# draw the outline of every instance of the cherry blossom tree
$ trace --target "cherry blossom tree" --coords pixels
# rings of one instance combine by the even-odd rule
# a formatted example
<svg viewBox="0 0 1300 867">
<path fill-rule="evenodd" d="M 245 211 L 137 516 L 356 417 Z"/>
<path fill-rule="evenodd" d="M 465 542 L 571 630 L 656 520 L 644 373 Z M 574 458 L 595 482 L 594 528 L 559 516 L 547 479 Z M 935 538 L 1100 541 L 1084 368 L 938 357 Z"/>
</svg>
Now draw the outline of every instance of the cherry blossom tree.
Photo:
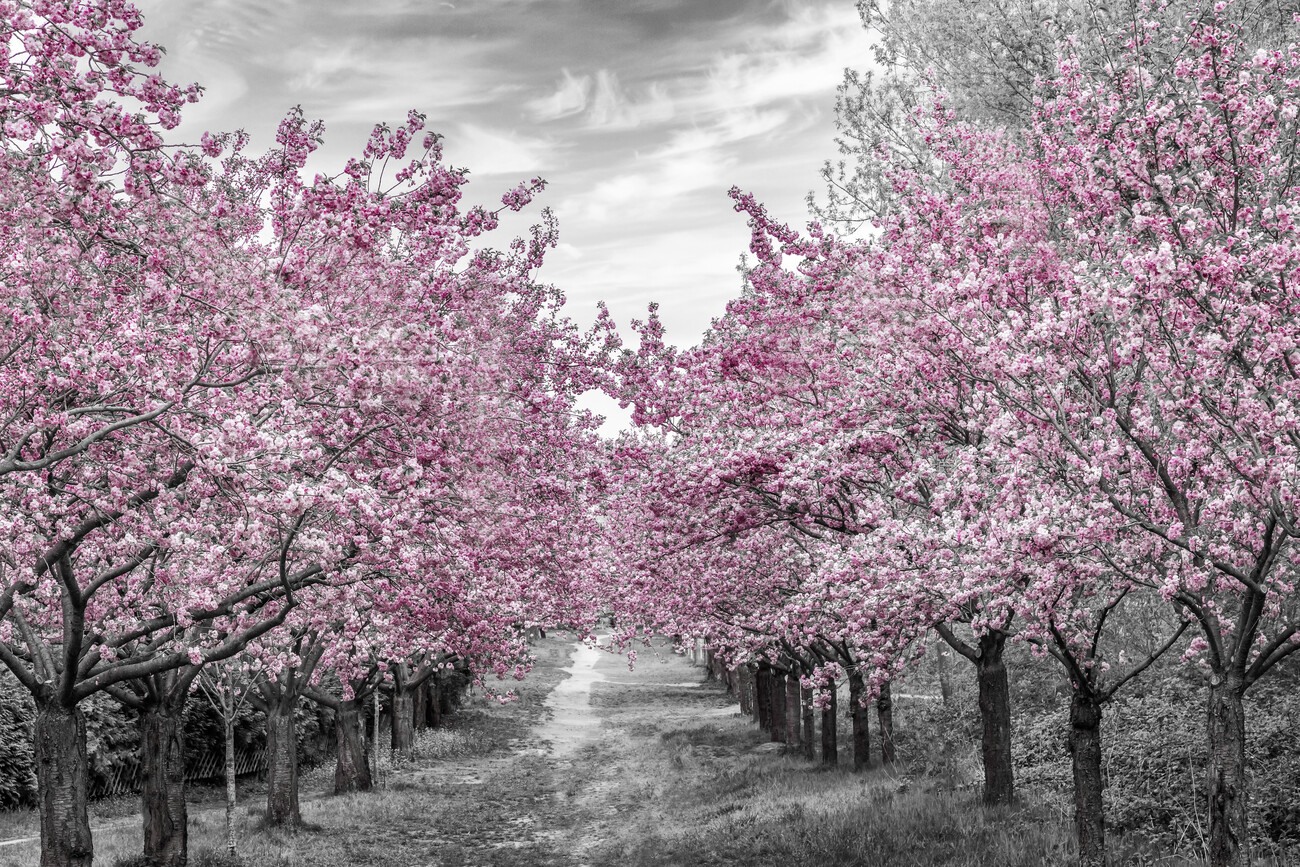
<svg viewBox="0 0 1300 867">
<path fill-rule="evenodd" d="M 530 552 L 504 535 L 522 523 L 564 525 L 578 499 L 565 484 L 593 437 L 594 419 L 573 409 L 572 397 L 591 385 L 589 342 L 558 314 L 560 295 L 530 279 L 555 235 L 549 220 L 505 251 L 470 251 L 470 240 L 496 227 L 496 211 L 456 208 L 465 175 L 440 163 L 436 137 L 425 136 L 420 158 L 404 158 L 423 123 L 415 114 L 398 129 L 380 128 L 340 176 L 305 182 L 300 173 L 322 130 L 295 111 L 280 126 L 275 147 L 259 158 L 245 154 L 243 135 L 205 136 L 201 148 L 168 148 L 161 137 L 198 89 L 178 89 L 137 68 L 156 64 L 160 49 L 134 39 L 140 16 L 126 3 L 90 1 L 7 5 L 3 103 L 6 314 L 0 495 L 8 505 L 0 657 L 36 698 L 44 864 L 89 864 L 92 850 L 85 815 L 85 750 L 78 702 L 93 692 L 140 683 L 231 656 L 318 598 L 308 588 L 323 583 L 336 592 L 381 576 L 419 584 L 421 557 L 456 520 L 455 509 L 514 474 L 509 495 L 485 498 L 515 518 L 491 555 L 461 548 L 458 558 L 526 559 Z M 541 185 L 534 181 L 505 194 L 501 208 L 523 208 Z M 483 543 L 483 530 L 456 534 L 457 545 Z M 154 694 L 172 695 L 191 675 L 184 674 Z"/>
</svg>

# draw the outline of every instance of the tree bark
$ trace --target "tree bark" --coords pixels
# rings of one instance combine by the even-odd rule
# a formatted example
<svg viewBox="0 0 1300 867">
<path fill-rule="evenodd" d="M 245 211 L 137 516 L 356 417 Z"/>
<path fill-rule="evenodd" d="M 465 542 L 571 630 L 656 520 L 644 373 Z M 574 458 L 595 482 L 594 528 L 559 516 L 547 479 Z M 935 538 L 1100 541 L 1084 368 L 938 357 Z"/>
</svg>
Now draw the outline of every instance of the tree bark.
<svg viewBox="0 0 1300 867">
<path fill-rule="evenodd" d="M 187 838 L 188 822 L 185 779 L 185 759 L 182 718 L 185 697 L 183 693 L 177 700 L 169 700 L 170 696 L 144 710 L 139 718 L 140 750 L 143 778 L 141 802 L 143 827 L 144 855 L 158 867 L 185 867 L 187 860 Z"/>
<path fill-rule="evenodd" d="M 756 692 L 755 715 L 761 729 L 770 731 L 772 726 L 771 687 L 770 669 L 761 665 L 756 674 Z"/>
<path fill-rule="evenodd" d="M 792 747 L 801 743 L 801 720 L 802 722 L 800 680 L 796 670 L 792 669 L 786 677 L 786 693 L 785 700 L 787 725 L 786 730 L 786 743 Z"/>
<path fill-rule="evenodd" d="M 1011 718 L 1009 684 L 1003 657 L 1006 634 L 999 631 L 992 630 L 979 638 L 979 656 L 975 662 L 979 692 L 979 706 L 982 724 L 982 751 L 985 777 L 984 802 L 988 804 L 1011 804 L 1014 799 L 1014 784 L 1011 747 Z"/>
<path fill-rule="evenodd" d="M 813 701 L 813 689 L 804 687 L 802 691 L 801 699 L 804 739 L 803 737 L 804 756 L 810 762 L 815 761 L 816 756 L 814 739 L 815 731 L 815 721 Z"/>
<path fill-rule="evenodd" d="M 853 770 L 857 772 L 870 768 L 869 713 L 864 703 L 865 682 L 860 673 L 855 669 L 849 672 L 851 722 L 852 726 L 853 758 Z"/>
<path fill-rule="evenodd" d="M 934 648 L 936 652 L 936 670 L 943 703 L 946 707 L 951 704 L 953 690 L 948 660 L 946 655 L 947 651 L 943 644 L 936 644 Z"/>
<path fill-rule="evenodd" d="M 437 701 L 437 715 L 435 725 L 442 725 L 446 718 L 453 713 L 455 707 L 459 702 L 459 693 L 456 685 L 459 681 L 447 682 L 438 674 L 433 680 Z"/>
<path fill-rule="evenodd" d="M 226 803 L 225 820 L 227 852 L 232 856 L 236 855 L 235 814 L 237 803 L 234 727 L 234 713 L 224 713 Z"/>
<path fill-rule="evenodd" d="M 1084 689 L 1076 688 L 1072 694 L 1070 714 L 1070 749 L 1072 756 L 1075 802 L 1075 818 L 1080 867 L 1103 867 L 1105 860 L 1105 847 L 1101 731 L 1102 711 L 1094 696 Z"/>
<path fill-rule="evenodd" d="M 450 712 L 448 690 L 447 686 L 440 682 L 440 678 L 435 675 L 426 682 L 426 686 L 429 692 L 429 700 L 426 707 L 428 728 L 437 728 L 443 725 L 445 714 Z"/>
<path fill-rule="evenodd" d="M 369 791 L 373 785 L 363 727 L 363 709 L 365 698 L 342 701 L 336 716 L 336 729 L 337 751 L 334 793 L 339 794 L 355 791 Z"/>
<path fill-rule="evenodd" d="M 380 690 L 376 687 L 372 694 L 373 702 L 373 749 L 371 753 L 373 757 L 374 763 L 372 778 L 372 785 L 376 788 L 382 788 L 382 781 L 380 769 L 380 737 L 381 703 Z"/>
<path fill-rule="evenodd" d="M 836 766 L 838 759 L 837 736 L 837 694 L 835 681 L 830 679 L 827 687 L 829 701 L 821 714 L 822 756 L 822 765 Z"/>
<path fill-rule="evenodd" d="M 714 664 L 715 652 L 711 649 L 705 649 L 705 656 L 706 681 L 711 682 L 716 680 L 716 669 Z"/>
<path fill-rule="evenodd" d="M 772 715 L 771 739 L 773 742 L 786 743 L 786 721 L 787 717 L 786 698 L 786 678 L 784 672 L 773 669 L 771 675 L 772 684 L 771 693 Z"/>
<path fill-rule="evenodd" d="M 428 721 L 430 697 L 430 692 L 432 688 L 432 678 L 416 688 L 413 695 L 413 719 L 414 731 L 419 732 L 425 730 L 428 726 Z"/>
<path fill-rule="evenodd" d="M 84 717 L 78 707 L 68 708 L 51 701 L 38 704 L 34 725 L 34 747 L 41 821 L 41 867 L 92 867 L 93 846 L 88 818 L 88 763 Z"/>
<path fill-rule="evenodd" d="M 392 707 L 391 747 L 395 754 L 407 759 L 412 758 L 415 754 L 414 744 L 413 703 L 411 692 L 406 689 L 394 688 Z"/>
<path fill-rule="evenodd" d="M 1209 818 L 1208 862 L 1211 867 L 1247 867 L 1252 862 L 1248 822 L 1248 783 L 1246 778 L 1244 693 L 1246 684 L 1241 673 L 1230 670 L 1223 673 L 1215 672 L 1211 678 L 1208 711 L 1208 752 L 1207 783 Z"/>
<path fill-rule="evenodd" d="M 895 760 L 895 751 L 893 717 L 892 690 L 890 681 L 885 681 L 876 700 L 876 706 L 881 738 L 881 754 L 882 764 L 887 765 L 892 764 Z"/>
<path fill-rule="evenodd" d="M 267 748 L 269 757 L 268 774 L 268 795 L 266 819 L 268 825 L 296 827 L 302 823 L 299 807 L 296 726 L 294 715 L 295 698 L 283 703 L 276 703 L 267 717 Z"/>
</svg>

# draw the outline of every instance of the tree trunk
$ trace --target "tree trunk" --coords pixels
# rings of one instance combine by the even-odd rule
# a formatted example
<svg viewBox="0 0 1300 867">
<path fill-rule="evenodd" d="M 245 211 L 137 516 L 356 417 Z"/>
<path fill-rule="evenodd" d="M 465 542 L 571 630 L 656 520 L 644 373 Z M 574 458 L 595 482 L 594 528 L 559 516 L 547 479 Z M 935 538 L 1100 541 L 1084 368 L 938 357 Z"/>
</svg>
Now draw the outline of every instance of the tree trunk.
<svg viewBox="0 0 1300 867">
<path fill-rule="evenodd" d="M 1252 862 L 1248 822 L 1248 787 L 1246 775 L 1245 741 L 1246 737 L 1243 698 L 1245 687 L 1241 673 L 1230 671 L 1223 673 L 1215 672 L 1211 678 L 1208 711 L 1208 754 L 1207 783 L 1209 818 L 1208 862 L 1211 867 L 1246 867 Z"/>
<path fill-rule="evenodd" d="M 786 678 L 785 673 L 774 669 L 771 674 L 772 682 L 771 694 L 772 714 L 771 740 L 775 742 L 786 743 L 786 722 L 787 718 L 786 697 Z"/>
<path fill-rule="evenodd" d="M 394 688 L 392 711 L 391 746 L 394 753 L 408 759 L 414 757 L 413 699 L 410 690 Z"/>
<path fill-rule="evenodd" d="M 435 682 L 435 687 L 437 698 L 437 725 L 441 725 L 444 721 L 453 711 L 455 706 L 458 702 L 458 693 L 454 684 L 442 682 L 440 677 Z"/>
<path fill-rule="evenodd" d="M 443 723 L 444 710 L 447 706 L 447 688 L 439 682 L 439 677 L 435 675 L 425 683 L 429 693 L 429 698 L 426 706 L 427 724 L 429 728 L 439 728 Z"/>
<path fill-rule="evenodd" d="M 836 766 L 838 760 L 837 739 L 837 696 L 836 685 L 833 679 L 828 681 L 829 702 L 823 710 L 821 715 L 822 753 L 822 765 Z"/>
<path fill-rule="evenodd" d="M 705 654 L 706 681 L 712 682 L 716 680 L 716 669 L 714 664 L 715 652 L 710 649 L 706 649 Z"/>
<path fill-rule="evenodd" d="M 762 729 L 770 731 L 772 723 L 771 681 L 770 670 L 766 666 L 761 666 L 756 674 L 756 692 L 755 713 L 756 719 Z"/>
<path fill-rule="evenodd" d="M 355 791 L 368 791 L 373 787 L 363 727 L 363 712 L 364 698 L 343 701 L 336 715 L 336 730 L 337 752 L 334 793 L 339 794 Z"/>
<path fill-rule="evenodd" d="M 855 773 L 871 767 L 869 741 L 869 712 L 864 703 L 865 684 L 861 674 L 854 668 L 849 674 L 850 698 L 853 750 L 853 768 Z"/>
<path fill-rule="evenodd" d="M 988 804 L 1010 804 L 1014 799 L 1014 789 L 1011 746 L 1011 719 L 1009 685 L 1003 654 L 1006 635 L 998 631 L 992 631 L 979 638 L 980 654 L 976 663 L 980 710 L 982 723 L 982 751 L 985 777 L 984 802 Z"/>
<path fill-rule="evenodd" d="M 801 742 L 801 723 L 802 717 L 800 695 L 800 679 L 794 669 L 786 676 L 786 693 L 785 700 L 787 725 L 786 730 L 786 743 L 792 747 Z"/>
<path fill-rule="evenodd" d="M 374 762 L 372 777 L 372 786 L 376 788 L 382 788 L 382 782 L 380 768 L 380 736 L 381 702 L 380 691 L 377 687 L 372 693 L 373 701 L 373 748 L 371 752 Z"/>
<path fill-rule="evenodd" d="M 272 707 L 267 719 L 268 783 L 268 795 L 266 819 L 268 825 L 297 827 L 301 822 L 299 807 L 296 728 L 293 704 L 286 708 L 278 704 Z"/>
<path fill-rule="evenodd" d="M 876 702 L 876 706 L 881 738 L 881 758 L 884 765 L 892 764 L 895 760 L 894 730 L 892 712 L 892 690 L 890 681 L 885 681 Z"/>
<path fill-rule="evenodd" d="M 227 851 L 232 856 L 236 855 L 235 814 L 237 803 L 236 773 L 234 731 L 234 712 L 224 713 L 225 745 L 225 767 L 226 799 L 225 822 Z"/>
<path fill-rule="evenodd" d="M 143 775 L 141 806 L 145 857 L 158 867 L 184 867 L 187 862 L 187 837 L 188 823 L 185 782 L 185 758 L 182 720 L 183 702 L 164 701 L 146 709 L 139 718 L 141 763 Z"/>
<path fill-rule="evenodd" d="M 414 689 L 413 698 L 413 723 L 416 733 L 425 730 L 428 726 L 429 703 L 432 678 Z"/>
<path fill-rule="evenodd" d="M 34 747 L 41 821 L 41 867 L 92 867 L 93 847 L 87 809 L 88 781 L 88 762 L 84 718 L 79 708 L 69 708 L 51 702 L 39 704 L 34 724 Z"/>
<path fill-rule="evenodd" d="M 1072 694 L 1070 714 L 1071 731 L 1069 744 L 1072 757 L 1075 803 L 1075 819 L 1080 867 L 1104 867 L 1105 857 L 1101 731 L 1102 710 L 1094 697 L 1083 689 L 1075 689 Z"/>
<path fill-rule="evenodd" d="M 951 703 L 953 693 L 947 649 L 940 643 L 935 645 L 936 655 L 936 668 L 943 704 L 948 707 Z"/>
<path fill-rule="evenodd" d="M 804 687 L 802 691 L 801 700 L 803 723 L 803 735 L 804 757 L 811 762 L 816 758 L 814 737 L 815 733 L 815 721 L 813 701 L 813 689 Z"/>
</svg>

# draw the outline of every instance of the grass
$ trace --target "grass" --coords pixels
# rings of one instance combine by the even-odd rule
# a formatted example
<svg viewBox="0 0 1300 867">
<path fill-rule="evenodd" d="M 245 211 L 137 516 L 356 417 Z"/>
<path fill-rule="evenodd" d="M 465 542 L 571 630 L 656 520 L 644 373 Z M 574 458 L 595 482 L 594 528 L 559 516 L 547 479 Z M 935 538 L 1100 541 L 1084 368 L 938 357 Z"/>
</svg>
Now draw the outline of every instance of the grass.
<svg viewBox="0 0 1300 867">
<path fill-rule="evenodd" d="M 670 725 L 626 755 L 622 768 L 630 780 L 640 780 L 650 796 L 627 827 L 593 851 L 592 862 L 644 867 L 679 865 L 777 865 L 831 867 L 838 865 L 927 865 L 1023 867 L 1070 864 L 1072 856 L 1071 830 L 1053 817 L 1027 810 L 987 810 L 970 793 L 945 792 L 937 780 L 920 784 L 881 769 L 857 776 L 842 769 L 824 769 L 794 756 L 754 752 L 765 739 L 749 721 L 733 716 L 694 725 Z"/>
<path fill-rule="evenodd" d="M 554 782 L 540 757 L 511 757 L 544 713 L 544 698 L 560 679 L 570 648 L 559 642 L 547 642 L 535 649 L 541 663 L 535 677 L 515 687 L 520 699 L 502 706 L 479 695 L 451 716 L 446 727 L 417 734 L 417 759 L 393 763 L 385 752 L 380 763 L 383 791 L 331 796 L 333 766 L 325 765 L 303 775 L 301 790 L 303 827 L 295 831 L 261 827 L 265 792 L 242 791 L 236 823 L 240 862 L 248 867 L 327 867 L 498 864 L 528 865 L 528 860 L 504 859 L 502 853 L 541 847 L 549 827 L 538 821 L 536 829 L 515 823 L 526 800 L 540 797 Z M 91 804 L 96 865 L 126 865 L 136 860 L 142 847 L 137 798 L 129 796 Z M 224 801 L 213 803 L 207 791 L 197 790 L 190 808 L 190 864 L 199 867 L 237 867 L 225 857 Z M 34 810 L 0 813 L 0 840 L 35 835 L 40 829 Z M 29 867 L 40 859 L 38 842 L 0 847 L 0 867 Z"/>
<path fill-rule="evenodd" d="M 1074 863 L 1073 827 L 1059 808 L 1023 789 L 1026 803 L 1013 808 L 986 809 L 978 800 L 978 788 L 961 779 L 879 768 L 861 774 L 809 764 L 793 753 L 772 752 L 768 739 L 713 684 L 688 689 L 681 684 L 700 677 L 680 659 L 643 656 L 634 678 L 615 660 L 600 663 L 609 681 L 594 683 L 591 705 L 603 721 L 570 755 L 549 753 L 531 731 L 545 716 L 544 698 L 560 679 L 569 648 L 561 639 L 538 644 L 539 666 L 519 691 L 519 701 L 503 706 L 478 698 L 453 716 L 447 728 L 422 733 L 416 761 L 384 766 L 385 790 L 326 797 L 330 768 L 313 772 L 304 783 L 303 827 L 294 832 L 260 827 L 261 799 L 243 802 L 238 818 L 239 862 L 224 858 L 224 814 L 220 808 L 191 810 L 191 864 L 197 867 L 545 867 L 619 864 L 628 867 L 693 867 L 885 865 L 892 867 L 1061 867 Z M 138 819 L 96 832 L 96 865 L 128 865 L 140 849 Z M 1164 853 L 1146 840 L 1110 838 L 1113 863 L 1141 867 L 1183 867 L 1200 863 Z M 0 848 L 0 867 L 35 864 L 37 847 Z M 120 804 L 104 806 L 106 818 L 127 809 Z"/>
</svg>

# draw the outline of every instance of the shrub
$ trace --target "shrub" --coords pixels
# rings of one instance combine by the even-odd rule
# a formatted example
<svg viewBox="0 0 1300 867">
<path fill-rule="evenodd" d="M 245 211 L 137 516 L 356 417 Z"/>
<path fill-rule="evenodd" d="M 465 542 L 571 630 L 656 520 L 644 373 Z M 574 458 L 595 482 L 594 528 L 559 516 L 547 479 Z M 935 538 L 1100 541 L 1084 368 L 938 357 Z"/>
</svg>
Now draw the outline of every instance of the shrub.
<svg viewBox="0 0 1300 867">
<path fill-rule="evenodd" d="M 36 780 L 33 759 L 32 724 L 34 713 L 34 706 L 27 692 L 6 669 L 0 679 L 0 809 L 11 809 L 34 805 L 36 801 Z"/>
</svg>

